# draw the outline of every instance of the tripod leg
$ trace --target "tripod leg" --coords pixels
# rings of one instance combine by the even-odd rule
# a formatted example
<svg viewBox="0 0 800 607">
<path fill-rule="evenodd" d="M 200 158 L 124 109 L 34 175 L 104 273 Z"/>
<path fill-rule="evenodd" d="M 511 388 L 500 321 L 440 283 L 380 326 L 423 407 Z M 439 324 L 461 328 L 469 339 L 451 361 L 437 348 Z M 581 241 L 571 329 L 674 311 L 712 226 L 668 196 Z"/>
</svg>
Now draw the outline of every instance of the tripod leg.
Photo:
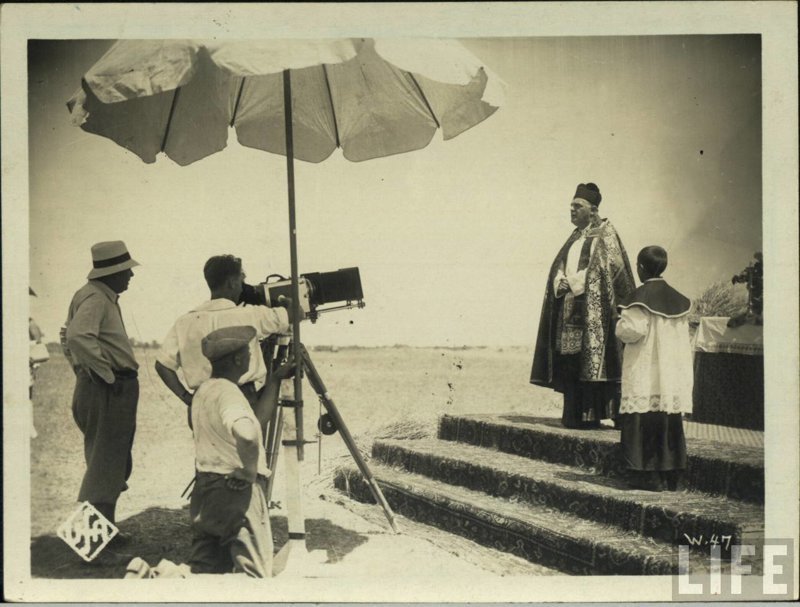
<svg viewBox="0 0 800 607">
<path fill-rule="evenodd" d="M 305 523 L 302 511 L 302 489 L 300 464 L 295 447 L 286 446 L 285 463 L 287 490 L 286 494 L 289 522 L 289 540 L 305 541 Z M 294 440 L 296 435 L 296 427 L 291 415 L 285 417 L 283 436 L 290 441 Z"/>
<path fill-rule="evenodd" d="M 267 459 L 267 467 L 272 473 L 268 480 L 265 496 L 267 504 L 270 504 L 275 478 L 277 474 L 277 466 L 280 449 L 280 443 L 283 427 L 283 411 L 280 405 L 280 393 L 277 404 L 272 411 L 269 419 L 265 425 L 264 432 L 265 448 Z M 263 360 L 268 370 L 268 377 L 277 369 L 286 357 L 288 350 L 288 343 L 279 343 L 280 339 L 277 335 L 272 335 L 261 343 Z M 260 398 L 255 409 L 266 417 L 269 405 L 267 400 L 263 401 Z M 262 397 L 267 398 L 267 386 L 262 391 Z"/>
<path fill-rule="evenodd" d="M 273 574 L 279 573 L 285 569 L 288 563 L 289 555 L 292 551 L 296 553 L 305 552 L 305 522 L 302 510 L 302 485 L 300 475 L 300 462 L 296 447 L 284 444 L 283 448 L 284 454 L 285 485 L 286 503 L 288 523 L 288 540 L 275 557 Z M 294 441 L 296 437 L 296 431 L 294 415 L 287 415 L 284 420 L 282 434 L 284 441 Z"/>
<path fill-rule="evenodd" d="M 280 452 L 279 443 L 283 427 L 283 414 L 282 407 L 277 407 L 269 426 L 268 431 L 269 431 L 266 448 L 267 462 L 267 466 L 272 473 L 269 477 L 267 483 L 267 488 L 265 496 L 267 504 L 270 504 L 275 479 L 277 472 L 278 457 Z"/>
<path fill-rule="evenodd" d="M 285 415 L 283 438 L 283 462 L 289 538 L 273 560 L 273 575 L 279 574 L 289 577 L 313 577 L 319 566 L 327 560 L 327 550 L 309 551 L 305 541 L 305 520 L 302 507 L 303 491 L 301 480 L 301 462 L 295 445 L 296 433 L 293 414 Z"/>
<path fill-rule="evenodd" d="M 376 502 L 380 504 L 393 531 L 398 532 L 395 520 L 395 515 L 385 498 L 381 490 L 356 445 L 344 421 L 330 396 L 307 351 L 302 344 L 298 344 L 302 351 L 303 360 L 308 379 L 327 411 L 331 416 L 347 447 L 369 487 Z"/>
</svg>

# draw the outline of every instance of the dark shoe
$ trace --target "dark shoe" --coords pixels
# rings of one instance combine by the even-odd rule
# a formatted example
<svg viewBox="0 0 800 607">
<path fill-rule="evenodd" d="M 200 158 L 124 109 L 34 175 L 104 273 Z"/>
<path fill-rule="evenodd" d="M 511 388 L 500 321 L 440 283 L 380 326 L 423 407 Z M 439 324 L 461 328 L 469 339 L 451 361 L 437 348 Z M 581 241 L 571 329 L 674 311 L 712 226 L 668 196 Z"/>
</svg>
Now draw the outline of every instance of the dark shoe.
<svg viewBox="0 0 800 607">
<path fill-rule="evenodd" d="M 680 470 L 673 470 L 671 471 L 665 471 L 661 472 L 661 478 L 663 483 L 669 491 L 678 491 L 681 483 L 680 482 L 682 474 Z"/>
<path fill-rule="evenodd" d="M 129 545 L 132 541 L 132 536 L 119 532 L 114 537 L 109 543 L 106 547 L 112 549 L 125 547 Z"/>
<path fill-rule="evenodd" d="M 633 471 L 628 481 L 629 486 L 635 489 L 656 492 L 660 492 L 664 490 L 662 480 L 658 472 L 642 471 Z"/>
<path fill-rule="evenodd" d="M 130 555 L 123 555 L 111 550 L 107 547 L 91 561 L 81 561 L 81 564 L 86 567 L 112 567 L 123 566 L 130 561 L 131 557 Z"/>
</svg>

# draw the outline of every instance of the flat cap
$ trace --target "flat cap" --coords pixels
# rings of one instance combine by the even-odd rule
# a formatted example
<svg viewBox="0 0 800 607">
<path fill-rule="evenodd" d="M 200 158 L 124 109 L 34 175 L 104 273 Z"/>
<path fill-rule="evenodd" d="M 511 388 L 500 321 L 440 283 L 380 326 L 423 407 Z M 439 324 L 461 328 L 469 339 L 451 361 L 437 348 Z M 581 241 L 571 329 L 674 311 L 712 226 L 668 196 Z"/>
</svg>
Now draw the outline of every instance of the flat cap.
<svg viewBox="0 0 800 607">
<path fill-rule="evenodd" d="M 232 326 L 215 330 L 202 339 L 201 346 L 203 355 L 211 361 L 215 361 L 247 347 L 252 339 L 256 337 L 256 329 L 251 326 Z"/>
</svg>

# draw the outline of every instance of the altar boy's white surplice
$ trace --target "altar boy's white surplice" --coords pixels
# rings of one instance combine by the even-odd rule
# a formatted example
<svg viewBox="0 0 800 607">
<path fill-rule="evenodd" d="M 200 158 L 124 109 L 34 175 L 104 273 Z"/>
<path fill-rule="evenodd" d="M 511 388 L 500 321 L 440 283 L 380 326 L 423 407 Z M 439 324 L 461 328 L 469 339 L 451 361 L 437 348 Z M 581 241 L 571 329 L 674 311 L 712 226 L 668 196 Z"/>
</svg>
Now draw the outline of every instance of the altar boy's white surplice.
<svg viewBox="0 0 800 607">
<path fill-rule="evenodd" d="M 620 414 L 656 412 L 674 413 L 692 413 L 693 372 L 688 320 L 691 302 L 659 277 L 646 281 L 619 306 L 621 313 L 616 328 L 616 336 L 625 343 L 622 374 L 622 393 Z"/>
</svg>

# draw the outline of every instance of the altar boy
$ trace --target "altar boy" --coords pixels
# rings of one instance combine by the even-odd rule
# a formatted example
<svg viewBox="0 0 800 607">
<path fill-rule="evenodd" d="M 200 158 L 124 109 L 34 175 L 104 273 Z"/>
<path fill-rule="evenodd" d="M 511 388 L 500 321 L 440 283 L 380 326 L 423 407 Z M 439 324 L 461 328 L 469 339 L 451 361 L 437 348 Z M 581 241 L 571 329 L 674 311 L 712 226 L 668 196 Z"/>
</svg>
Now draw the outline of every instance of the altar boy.
<svg viewBox="0 0 800 607">
<path fill-rule="evenodd" d="M 656 491 L 677 489 L 680 474 L 687 466 L 686 444 L 682 423 L 682 414 L 692 412 L 693 367 L 688 321 L 691 301 L 666 283 L 662 275 L 667 266 L 667 252 L 659 246 L 648 246 L 641 250 L 637 259 L 637 273 L 643 284 L 617 305 L 621 315 L 616 326 L 616 336 L 625 343 L 622 376 L 622 392 L 620 412 L 622 452 L 627 466 L 632 472 L 631 483 L 635 488 Z"/>
</svg>

